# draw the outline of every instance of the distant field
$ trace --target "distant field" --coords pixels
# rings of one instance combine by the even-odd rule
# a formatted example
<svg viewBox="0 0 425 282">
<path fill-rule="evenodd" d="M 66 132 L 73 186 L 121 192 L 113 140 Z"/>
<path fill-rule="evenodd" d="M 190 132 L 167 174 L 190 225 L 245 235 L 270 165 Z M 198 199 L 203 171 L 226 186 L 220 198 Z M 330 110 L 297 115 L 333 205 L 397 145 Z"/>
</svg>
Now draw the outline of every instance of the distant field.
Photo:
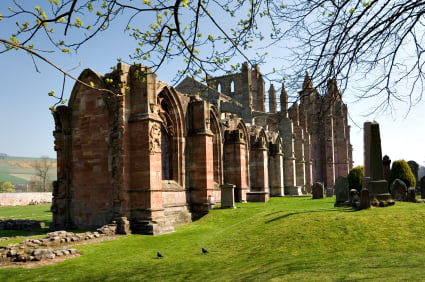
<svg viewBox="0 0 425 282">
<path fill-rule="evenodd" d="M 20 157 L 8 156 L 5 158 L 0 160 L 0 182 L 6 181 L 10 182 L 14 184 L 27 183 L 32 180 L 35 175 L 35 170 L 32 165 L 41 158 L 34 158 Z M 49 179 L 53 181 L 56 179 L 56 160 L 52 159 L 53 164 L 54 162 L 54 167 L 50 168 L 49 175 Z"/>
<path fill-rule="evenodd" d="M 17 177 L 15 178 L 22 179 L 27 181 L 31 181 L 34 177 L 34 173 L 30 174 L 9 174 L 13 177 Z"/>
<path fill-rule="evenodd" d="M 0 182 L 5 182 L 5 181 L 13 183 L 25 183 L 29 182 L 27 180 L 20 177 L 17 177 L 13 175 L 9 174 L 5 172 L 1 172 L 0 170 Z"/>
</svg>

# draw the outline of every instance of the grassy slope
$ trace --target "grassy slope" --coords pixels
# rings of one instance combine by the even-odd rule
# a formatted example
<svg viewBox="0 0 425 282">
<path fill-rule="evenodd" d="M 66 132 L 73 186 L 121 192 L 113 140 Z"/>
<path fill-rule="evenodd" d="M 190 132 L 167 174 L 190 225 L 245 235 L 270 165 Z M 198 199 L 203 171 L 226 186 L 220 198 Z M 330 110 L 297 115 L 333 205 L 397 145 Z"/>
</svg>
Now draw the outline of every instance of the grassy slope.
<svg viewBox="0 0 425 282">
<path fill-rule="evenodd" d="M 325 281 L 362 280 L 377 281 L 422 280 L 425 275 L 425 239 L 423 241 L 425 209 L 424 204 L 398 203 L 393 207 L 358 211 L 354 212 L 350 209 L 333 207 L 334 199 L 313 200 L 309 198 L 285 198 L 272 198 L 268 204 L 259 203 L 237 204 L 240 208 L 232 210 L 214 210 L 200 220 L 188 225 L 179 227 L 175 233 L 155 237 L 135 235 L 126 236 L 116 240 L 97 244 L 77 246 L 83 256 L 60 263 L 35 269 L 22 269 L 16 268 L 0 269 L 0 280 L 5 281 L 91 281 L 184 281 L 246 281 L 259 280 L 292 281 Z M 207 248 L 210 252 L 204 256 L 200 250 L 201 246 Z M 165 258 L 161 259 L 155 258 L 157 251 L 161 251 Z"/>
<path fill-rule="evenodd" d="M 0 159 L 0 181 L 8 181 L 12 183 L 28 183 L 28 181 L 34 177 L 35 173 L 34 168 L 30 167 L 24 167 L 17 165 L 11 165 L 15 162 L 18 162 L 27 165 L 32 162 L 40 159 L 38 158 L 33 158 L 19 157 L 9 156 L 4 159 Z M 51 168 L 49 173 L 49 177 L 52 181 L 56 179 L 56 168 Z"/>
</svg>

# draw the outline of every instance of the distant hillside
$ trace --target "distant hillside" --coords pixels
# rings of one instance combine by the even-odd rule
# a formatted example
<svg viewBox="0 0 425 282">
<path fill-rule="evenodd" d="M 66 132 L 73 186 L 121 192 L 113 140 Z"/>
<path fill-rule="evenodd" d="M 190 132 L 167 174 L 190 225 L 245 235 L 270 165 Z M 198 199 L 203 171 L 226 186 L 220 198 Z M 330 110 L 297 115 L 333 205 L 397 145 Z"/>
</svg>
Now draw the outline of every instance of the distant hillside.
<svg viewBox="0 0 425 282">
<path fill-rule="evenodd" d="M 1 153 L 0 156 L 0 182 L 7 181 L 13 184 L 24 184 L 30 182 L 35 176 L 35 170 L 33 164 L 37 161 L 41 160 L 41 158 L 16 157 L 12 156 L 8 156 L 7 154 Z M 49 170 L 49 178 L 51 181 L 56 180 L 56 159 L 48 159 L 52 161 L 53 165 Z"/>
</svg>

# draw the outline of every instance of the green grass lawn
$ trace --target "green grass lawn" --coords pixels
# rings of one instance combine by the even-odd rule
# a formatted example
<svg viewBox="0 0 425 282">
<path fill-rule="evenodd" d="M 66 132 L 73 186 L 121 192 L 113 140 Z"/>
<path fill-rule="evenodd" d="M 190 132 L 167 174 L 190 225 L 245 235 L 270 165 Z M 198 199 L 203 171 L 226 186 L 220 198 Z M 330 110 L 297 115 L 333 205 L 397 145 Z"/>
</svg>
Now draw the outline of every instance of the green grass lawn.
<svg viewBox="0 0 425 282">
<path fill-rule="evenodd" d="M 0 269 L 0 281 L 254 281 L 401 281 L 423 281 L 425 274 L 425 226 L 423 222 L 425 215 L 425 204 L 402 203 L 398 202 L 393 207 L 354 211 L 349 208 L 333 208 L 334 198 L 316 200 L 306 197 L 298 198 L 273 198 L 267 203 L 255 203 L 239 204 L 237 209 L 227 210 L 215 209 L 197 222 L 177 228 L 176 232 L 155 237 L 136 235 L 125 236 L 113 241 L 77 246 L 82 256 L 56 264 L 33 269 L 12 268 Z M 155 258 L 158 250 L 165 256 L 161 259 Z M 209 250 L 208 254 L 201 254 L 201 246 Z M 0 207 L 0 218 L 4 212 Z"/>
<path fill-rule="evenodd" d="M 52 217 L 50 210 L 50 204 L 43 204 L 39 205 L 15 206 L 0 206 L 0 220 L 9 219 L 29 219 L 38 220 L 51 221 Z"/>
<path fill-rule="evenodd" d="M 4 206 L 0 207 L 0 220 L 11 219 L 29 219 L 41 221 L 45 223 L 45 228 L 40 229 L 32 231 L 3 230 L 0 230 L 0 237 L 25 236 L 29 235 L 44 234 L 48 232 L 48 228 L 50 223 L 52 219 L 52 215 L 50 211 L 50 206 L 48 203 L 43 205 L 14 206 Z M 0 245 L 2 245 L 10 243 L 14 243 L 22 241 L 22 237 L 21 239 L 14 239 L 0 242 Z"/>
</svg>

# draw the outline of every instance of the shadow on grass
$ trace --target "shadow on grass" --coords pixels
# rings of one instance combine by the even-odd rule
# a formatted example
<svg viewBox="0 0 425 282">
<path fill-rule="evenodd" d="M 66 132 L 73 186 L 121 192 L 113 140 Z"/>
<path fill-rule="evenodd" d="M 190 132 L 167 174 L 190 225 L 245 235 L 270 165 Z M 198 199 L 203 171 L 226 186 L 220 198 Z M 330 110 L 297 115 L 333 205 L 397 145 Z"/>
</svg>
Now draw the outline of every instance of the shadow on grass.
<svg viewBox="0 0 425 282">
<path fill-rule="evenodd" d="M 40 228 L 28 231 L 29 230 L 0 230 L 0 238 L 3 237 L 15 237 L 19 236 L 20 237 L 24 237 L 40 235 L 44 235 L 49 232 L 49 228 L 51 221 L 52 220 L 39 220 L 39 221 L 44 223 L 45 228 Z"/>
<path fill-rule="evenodd" d="M 337 207 L 339 208 L 320 209 L 316 210 L 300 211 L 289 212 L 287 211 L 279 211 L 267 214 L 266 216 L 275 215 L 273 214 L 282 213 L 286 213 L 282 215 L 266 221 L 265 223 L 271 223 L 275 221 L 279 220 L 295 215 L 303 214 L 307 214 L 321 212 L 353 212 L 358 211 L 358 209 L 351 207 Z"/>
<path fill-rule="evenodd" d="M 47 227 L 43 228 L 41 228 L 30 231 L 18 230 L 0 230 L 0 238 L 3 237 L 25 237 L 39 235 L 44 235 L 49 232 L 49 228 Z"/>
</svg>

